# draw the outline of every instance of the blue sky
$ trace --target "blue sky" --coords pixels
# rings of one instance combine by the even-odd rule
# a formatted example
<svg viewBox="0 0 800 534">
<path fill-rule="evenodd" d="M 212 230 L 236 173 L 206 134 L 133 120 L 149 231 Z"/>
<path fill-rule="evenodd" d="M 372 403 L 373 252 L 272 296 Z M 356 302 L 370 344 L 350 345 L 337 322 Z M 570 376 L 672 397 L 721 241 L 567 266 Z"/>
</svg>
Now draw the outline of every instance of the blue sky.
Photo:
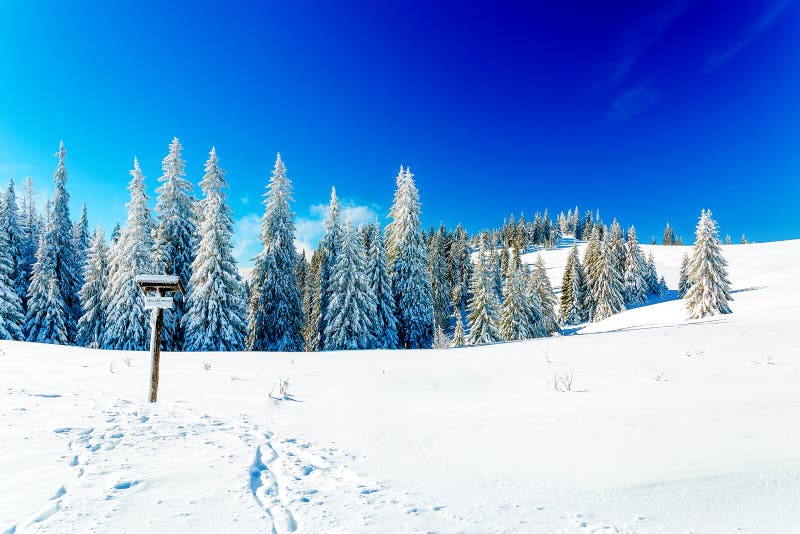
<svg viewBox="0 0 800 534">
<path fill-rule="evenodd" d="M 74 215 L 81 201 L 87 201 L 91 223 L 110 228 L 125 217 L 126 186 L 133 156 L 139 156 L 152 193 L 171 137 L 178 136 L 184 145 L 189 178 L 197 184 L 210 146 L 215 145 L 231 185 L 230 199 L 237 218 L 241 258 L 254 254 L 261 197 L 277 151 L 281 152 L 294 182 L 299 239 L 311 244 L 321 235 L 320 218 L 332 184 L 336 186 L 357 222 L 386 217 L 399 164 L 410 165 L 420 187 L 425 225 L 462 223 L 471 231 L 499 225 L 510 212 L 599 208 L 605 219 L 617 216 L 624 225 L 635 224 L 643 241 L 661 233 L 667 220 L 689 241 L 700 209 L 712 208 L 723 232 L 760 241 L 800 237 L 797 203 L 800 198 L 800 60 L 800 2 L 522 2 L 482 4 L 467 2 L 298 2 L 275 3 L 133 2 L 3 2 L 0 6 L 0 103 L 0 181 L 32 175 L 42 195 L 50 194 L 58 140 L 66 141 Z"/>
</svg>

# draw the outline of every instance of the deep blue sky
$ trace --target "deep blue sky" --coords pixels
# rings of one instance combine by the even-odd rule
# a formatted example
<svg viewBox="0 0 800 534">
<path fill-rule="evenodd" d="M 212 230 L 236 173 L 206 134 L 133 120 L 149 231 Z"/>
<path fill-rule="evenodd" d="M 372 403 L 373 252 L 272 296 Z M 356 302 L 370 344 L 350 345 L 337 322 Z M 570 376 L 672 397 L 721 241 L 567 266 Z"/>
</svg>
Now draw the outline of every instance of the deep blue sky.
<svg viewBox="0 0 800 534">
<path fill-rule="evenodd" d="M 43 196 L 50 193 L 58 140 L 66 141 L 74 216 L 81 201 L 88 202 L 91 225 L 101 223 L 108 229 L 125 218 L 126 186 L 133 156 L 139 157 L 152 192 L 169 142 L 174 135 L 183 140 L 189 178 L 197 184 L 209 148 L 215 145 L 231 184 L 230 199 L 246 243 L 254 239 L 260 199 L 277 151 L 282 152 L 294 185 L 301 238 L 312 242 L 319 234 L 320 203 L 326 202 L 332 184 L 352 207 L 354 219 L 386 218 L 398 165 L 410 164 L 420 187 L 425 225 L 463 222 L 469 231 L 499 225 L 510 212 L 599 208 L 607 222 L 615 215 L 626 225 L 635 224 L 643 241 L 660 234 L 667 220 L 689 241 L 701 207 L 713 209 L 723 232 L 760 241 L 800 237 L 800 104 L 800 2 L 701 1 L 669 2 L 522 2 L 479 6 L 471 2 L 329 2 L 258 2 L 230 7 L 218 2 L 137 2 L 121 8 L 117 2 L 8 2 L 0 3 L 0 180 L 32 175 Z M 256 250 L 250 243 L 243 258 Z"/>
</svg>

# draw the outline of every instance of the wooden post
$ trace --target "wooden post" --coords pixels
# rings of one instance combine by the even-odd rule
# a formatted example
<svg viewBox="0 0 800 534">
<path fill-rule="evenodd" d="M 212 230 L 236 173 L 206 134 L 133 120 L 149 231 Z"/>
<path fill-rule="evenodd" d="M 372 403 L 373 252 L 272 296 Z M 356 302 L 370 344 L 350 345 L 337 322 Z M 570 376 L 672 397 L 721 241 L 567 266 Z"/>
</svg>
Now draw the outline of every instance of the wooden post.
<svg viewBox="0 0 800 534">
<path fill-rule="evenodd" d="M 163 307 L 152 308 L 151 315 L 151 337 L 150 341 L 151 353 L 151 363 L 150 402 L 155 403 L 157 399 L 159 376 L 160 350 L 162 329 L 163 325 Z M 159 293 L 160 297 L 165 295 L 165 291 L 160 288 Z"/>
</svg>

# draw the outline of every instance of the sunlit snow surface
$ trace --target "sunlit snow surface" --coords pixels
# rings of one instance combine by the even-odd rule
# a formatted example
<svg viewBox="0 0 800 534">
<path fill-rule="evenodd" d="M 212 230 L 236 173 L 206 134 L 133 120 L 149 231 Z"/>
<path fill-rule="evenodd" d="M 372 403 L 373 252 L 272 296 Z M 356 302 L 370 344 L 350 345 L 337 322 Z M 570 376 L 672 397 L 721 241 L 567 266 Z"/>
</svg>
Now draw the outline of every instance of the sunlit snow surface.
<svg viewBox="0 0 800 534">
<path fill-rule="evenodd" d="M 0 344 L 0 532 L 582 532 L 798 532 L 800 520 L 800 241 L 724 246 L 735 291 L 732 314 L 687 323 L 682 301 L 670 300 L 630 310 L 566 336 L 478 348 L 448 350 L 293 354 L 162 354 L 159 404 L 146 404 L 148 355 L 8 342 Z M 659 271 L 674 291 L 683 247 L 653 247 Z M 557 289 L 568 249 L 543 253 Z M 280 378 L 288 378 L 290 399 L 275 401 L 268 395 Z M 555 391 L 552 378 L 572 373 L 571 392 Z"/>
</svg>

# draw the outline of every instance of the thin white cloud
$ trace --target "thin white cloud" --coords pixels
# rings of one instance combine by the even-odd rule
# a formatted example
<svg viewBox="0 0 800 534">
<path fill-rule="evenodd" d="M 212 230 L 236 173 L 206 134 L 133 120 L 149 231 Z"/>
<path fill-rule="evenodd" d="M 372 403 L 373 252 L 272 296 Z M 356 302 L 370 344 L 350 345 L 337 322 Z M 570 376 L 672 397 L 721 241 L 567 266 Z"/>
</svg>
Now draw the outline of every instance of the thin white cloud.
<svg viewBox="0 0 800 534">
<path fill-rule="evenodd" d="M 639 113 L 659 99 L 662 93 L 654 88 L 648 79 L 619 94 L 615 99 L 609 112 L 609 118 L 619 121 L 624 121 Z"/>
<path fill-rule="evenodd" d="M 734 57 L 765 31 L 769 29 L 779 16 L 793 0 L 783 0 L 774 5 L 769 9 L 751 26 L 747 30 L 740 40 L 735 43 L 725 51 L 709 58 L 706 63 L 705 74 L 711 73 L 719 68 Z"/>
<path fill-rule="evenodd" d="M 234 234 L 234 248 L 233 253 L 240 266 L 250 266 L 252 263 L 252 258 L 257 255 L 260 250 L 260 243 L 258 239 L 261 227 L 261 218 L 259 215 L 250 213 L 243 216 L 235 221 Z"/>
</svg>

